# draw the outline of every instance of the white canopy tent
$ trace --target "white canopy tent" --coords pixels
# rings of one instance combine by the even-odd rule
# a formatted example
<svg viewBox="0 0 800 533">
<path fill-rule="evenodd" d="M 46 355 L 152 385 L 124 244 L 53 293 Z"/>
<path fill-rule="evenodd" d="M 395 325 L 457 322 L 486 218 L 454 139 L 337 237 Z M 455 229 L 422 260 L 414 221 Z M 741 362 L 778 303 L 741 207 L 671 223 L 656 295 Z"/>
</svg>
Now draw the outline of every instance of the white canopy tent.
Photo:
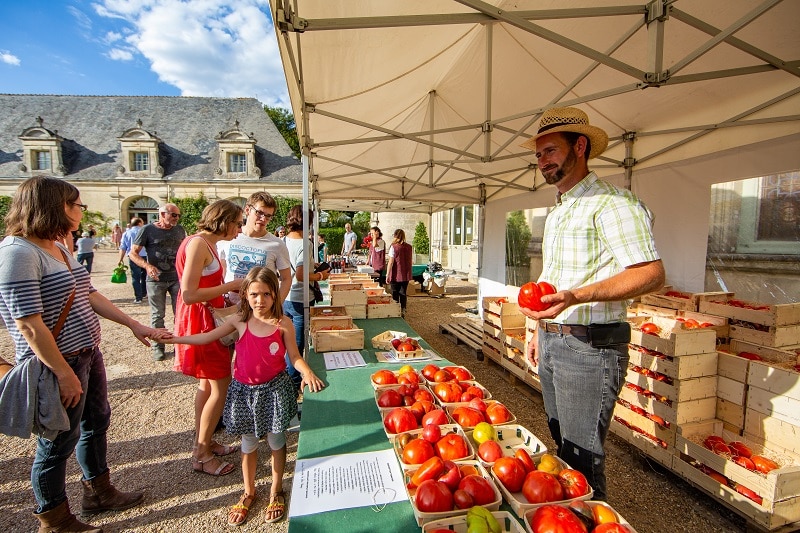
<svg viewBox="0 0 800 533">
<path fill-rule="evenodd" d="M 540 113 L 551 106 L 580 106 L 612 139 L 607 151 L 589 165 L 602 176 L 632 189 L 656 212 L 658 248 L 665 259 L 669 282 L 691 290 L 702 289 L 711 184 L 800 168 L 800 2 L 793 0 L 493 0 L 269 0 L 306 166 L 308 197 L 322 209 L 432 212 L 471 203 L 484 205 L 486 235 L 503 231 L 505 211 L 553 205 L 555 189 L 545 185 L 530 152 L 518 146 L 534 132 Z M 502 261 L 481 261 L 481 283 L 504 283 Z M 503 239 L 481 240 L 484 257 L 504 257 Z"/>
</svg>

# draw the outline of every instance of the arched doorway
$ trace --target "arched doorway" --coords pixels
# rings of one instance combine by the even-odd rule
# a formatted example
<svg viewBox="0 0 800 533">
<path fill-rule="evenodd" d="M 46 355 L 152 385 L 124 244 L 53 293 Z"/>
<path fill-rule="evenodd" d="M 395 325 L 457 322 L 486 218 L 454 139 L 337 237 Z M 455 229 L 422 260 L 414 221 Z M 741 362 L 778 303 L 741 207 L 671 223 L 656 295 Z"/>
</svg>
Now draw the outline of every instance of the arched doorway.
<svg viewBox="0 0 800 533">
<path fill-rule="evenodd" d="M 140 197 L 135 197 L 129 200 L 127 208 L 123 208 L 123 212 L 127 211 L 127 221 L 134 217 L 141 218 L 145 224 L 156 222 L 158 218 L 159 205 L 157 201 L 149 197 L 142 196 Z"/>
</svg>

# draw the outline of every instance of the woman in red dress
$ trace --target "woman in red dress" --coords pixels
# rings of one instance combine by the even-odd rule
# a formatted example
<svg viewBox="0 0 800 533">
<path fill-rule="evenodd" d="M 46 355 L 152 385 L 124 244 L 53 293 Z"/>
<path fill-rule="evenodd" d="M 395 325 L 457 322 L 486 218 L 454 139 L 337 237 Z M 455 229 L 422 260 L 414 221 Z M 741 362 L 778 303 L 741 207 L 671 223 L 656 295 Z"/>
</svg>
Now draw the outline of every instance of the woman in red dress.
<svg viewBox="0 0 800 533">
<path fill-rule="evenodd" d="M 224 272 L 216 250 L 218 241 L 233 239 L 241 229 L 243 211 L 239 206 L 227 200 L 219 200 L 206 207 L 197 223 L 198 232 L 184 240 L 179 249 L 176 260 L 176 269 L 181 283 L 176 305 L 176 323 L 175 334 L 181 336 L 210 331 L 216 327 L 208 305 L 218 308 L 225 307 L 224 293 L 240 290 L 241 278 L 223 284 Z M 232 453 L 238 448 L 215 443 L 212 439 L 224 406 L 228 386 L 231 380 L 231 349 L 217 341 L 201 346 L 175 345 L 175 370 L 199 379 L 195 400 L 195 440 L 192 458 L 193 470 L 216 476 L 228 474 L 234 470 L 233 465 L 217 458 Z"/>
</svg>

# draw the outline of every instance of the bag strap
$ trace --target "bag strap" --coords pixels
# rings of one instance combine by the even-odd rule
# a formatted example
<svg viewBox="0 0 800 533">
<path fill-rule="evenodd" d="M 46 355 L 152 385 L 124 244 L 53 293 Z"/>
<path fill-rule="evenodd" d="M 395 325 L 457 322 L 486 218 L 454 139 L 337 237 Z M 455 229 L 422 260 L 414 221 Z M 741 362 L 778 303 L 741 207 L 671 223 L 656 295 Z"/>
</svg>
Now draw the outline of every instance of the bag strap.
<svg viewBox="0 0 800 533">
<path fill-rule="evenodd" d="M 68 313 L 73 303 L 75 295 L 75 290 L 74 287 L 56 323 L 52 330 L 54 340 L 57 339 L 64 324 Z M 67 267 L 71 274 L 72 270 L 68 255 L 63 249 L 59 248 L 61 252 Z"/>
</svg>

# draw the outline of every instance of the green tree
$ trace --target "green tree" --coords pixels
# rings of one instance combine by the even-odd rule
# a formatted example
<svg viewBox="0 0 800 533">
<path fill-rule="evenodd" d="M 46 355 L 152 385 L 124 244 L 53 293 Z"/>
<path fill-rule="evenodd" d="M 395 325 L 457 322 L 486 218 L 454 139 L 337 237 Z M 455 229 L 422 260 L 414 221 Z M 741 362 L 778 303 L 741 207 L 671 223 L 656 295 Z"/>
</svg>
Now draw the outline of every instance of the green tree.
<svg viewBox="0 0 800 533">
<path fill-rule="evenodd" d="M 361 211 L 356 213 L 352 218 L 352 223 L 353 229 L 361 241 L 368 234 L 371 227 L 370 218 L 370 213 L 365 211 Z"/>
<path fill-rule="evenodd" d="M 5 222 L 5 218 L 8 213 L 12 199 L 12 197 L 8 196 L 0 196 L 0 235 L 5 235 L 5 228 L 6 230 Z"/>
<path fill-rule="evenodd" d="M 197 228 L 196 223 L 201 217 L 203 209 L 209 204 L 208 200 L 201 191 L 198 197 L 172 198 L 169 201 L 180 207 L 181 215 L 180 223 L 186 231 L 187 235 L 191 235 L 197 232 Z"/>
<path fill-rule="evenodd" d="M 87 229 L 89 225 L 94 226 L 98 236 L 107 236 L 110 232 L 109 224 L 111 219 L 99 211 L 87 211 L 82 215 L 81 228 L 82 231 Z"/>
<path fill-rule="evenodd" d="M 522 211 L 514 211 L 509 214 L 506 224 L 506 266 L 517 267 L 530 267 L 530 259 L 527 250 L 532 234 Z"/>
<path fill-rule="evenodd" d="M 279 196 L 274 196 L 276 203 L 275 215 L 267 227 L 270 231 L 274 233 L 278 226 L 285 226 L 286 222 L 286 217 L 290 209 L 294 206 L 302 203 L 303 202 L 295 198 Z"/>
<path fill-rule="evenodd" d="M 412 241 L 412 245 L 416 254 L 427 255 L 430 253 L 430 242 L 427 230 L 425 225 L 421 220 L 416 224 L 414 236 Z"/>
<path fill-rule="evenodd" d="M 264 106 L 265 111 L 273 122 L 293 152 L 295 156 L 299 159 L 301 155 L 299 140 L 297 133 L 295 119 L 291 111 L 284 108 L 278 107 Z"/>
</svg>

